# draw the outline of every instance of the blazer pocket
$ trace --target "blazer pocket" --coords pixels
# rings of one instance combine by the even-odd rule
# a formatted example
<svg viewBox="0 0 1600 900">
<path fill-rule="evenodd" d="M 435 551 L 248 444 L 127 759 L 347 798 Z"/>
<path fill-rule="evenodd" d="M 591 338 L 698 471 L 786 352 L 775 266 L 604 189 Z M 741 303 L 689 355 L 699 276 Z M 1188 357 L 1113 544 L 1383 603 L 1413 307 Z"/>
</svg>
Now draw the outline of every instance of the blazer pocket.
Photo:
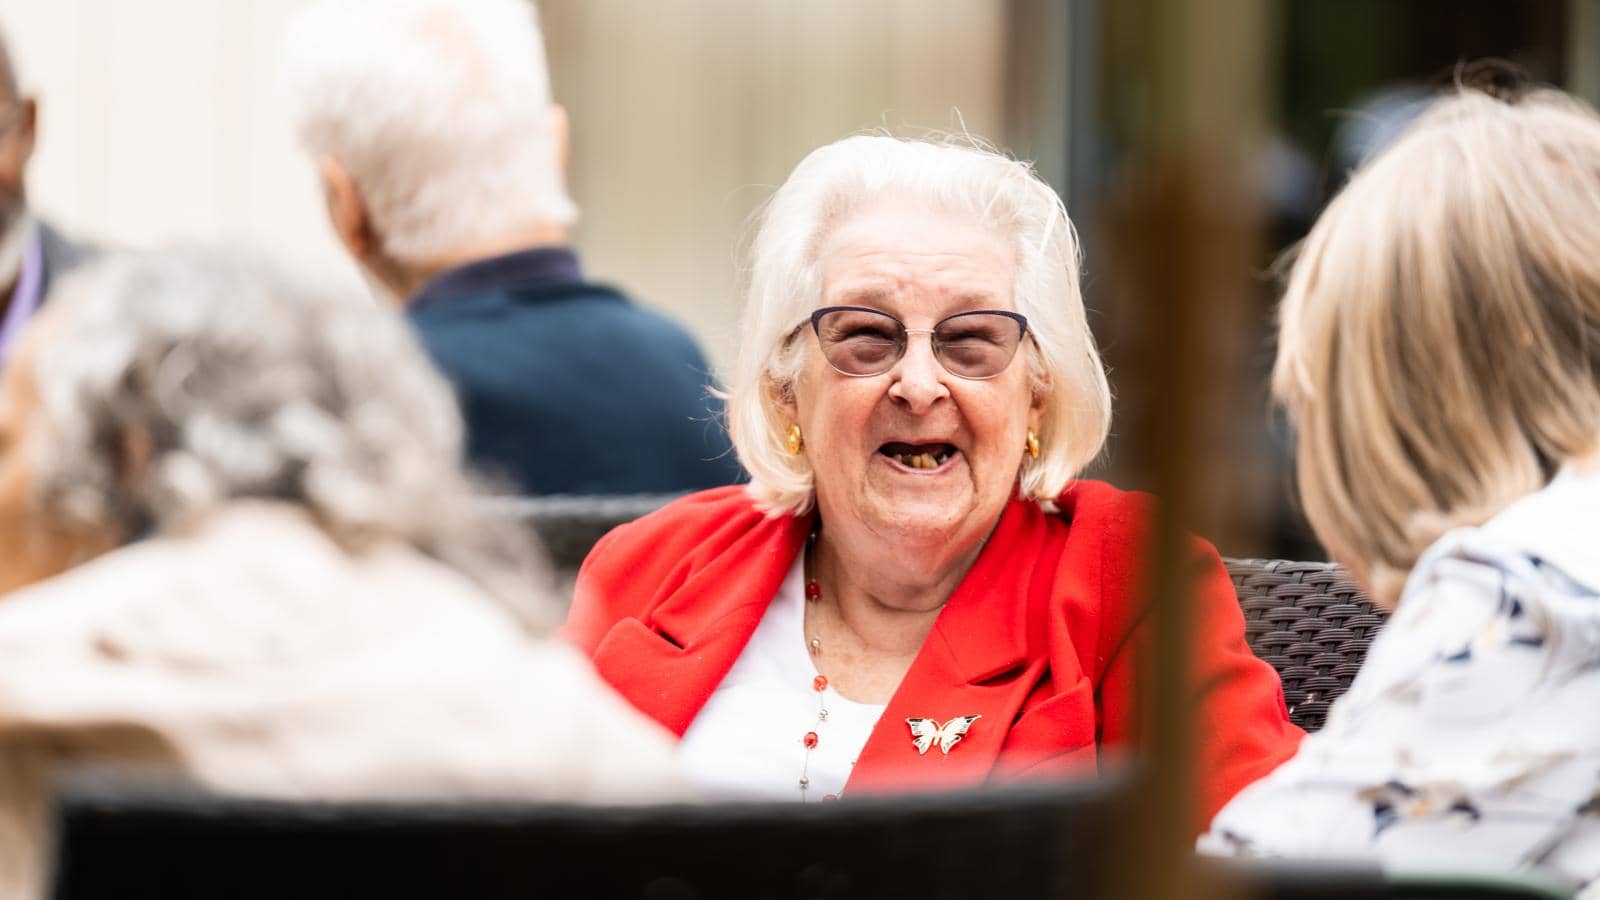
<svg viewBox="0 0 1600 900">
<path fill-rule="evenodd" d="M 606 682 L 635 707 L 680 735 L 710 692 L 704 685 L 706 678 L 705 666 L 671 639 L 634 618 L 625 618 L 616 623 L 598 644 L 592 658 L 595 669 Z"/>
<path fill-rule="evenodd" d="M 1088 680 L 1080 678 L 1069 690 L 1052 696 L 1023 713 L 1010 730 L 1002 747 L 998 768 L 1011 777 L 1068 774 L 1088 766 L 1092 773 L 1096 754 L 1096 714 L 1092 688 Z"/>
<path fill-rule="evenodd" d="M 649 665 L 657 660 L 682 654 L 683 648 L 664 634 L 652 629 L 636 618 L 619 619 L 607 632 L 596 646 L 591 658 L 596 668 L 604 674 L 615 673 L 648 674 Z"/>
</svg>

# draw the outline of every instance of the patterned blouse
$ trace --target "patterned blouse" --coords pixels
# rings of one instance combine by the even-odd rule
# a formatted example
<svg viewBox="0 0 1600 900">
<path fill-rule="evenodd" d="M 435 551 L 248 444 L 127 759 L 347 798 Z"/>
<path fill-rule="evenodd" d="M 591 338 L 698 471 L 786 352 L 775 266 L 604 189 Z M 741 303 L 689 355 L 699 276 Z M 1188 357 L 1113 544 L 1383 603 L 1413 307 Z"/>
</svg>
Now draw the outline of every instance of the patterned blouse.
<svg viewBox="0 0 1600 900">
<path fill-rule="evenodd" d="M 1491 869 L 1537 872 L 1600 898 L 1600 472 L 1581 474 L 1568 468 L 1544 489 L 1517 502 L 1480 527 L 1454 529 L 1430 547 L 1413 570 L 1397 610 L 1375 641 L 1349 692 L 1333 705 L 1325 728 L 1305 740 L 1295 758 L 1239 795 L 1219 813 L 1199 845 L 1201 852 L 1238 856 L 1374 858 L 1387 865 L 1465 871 Z"/>
</svg>

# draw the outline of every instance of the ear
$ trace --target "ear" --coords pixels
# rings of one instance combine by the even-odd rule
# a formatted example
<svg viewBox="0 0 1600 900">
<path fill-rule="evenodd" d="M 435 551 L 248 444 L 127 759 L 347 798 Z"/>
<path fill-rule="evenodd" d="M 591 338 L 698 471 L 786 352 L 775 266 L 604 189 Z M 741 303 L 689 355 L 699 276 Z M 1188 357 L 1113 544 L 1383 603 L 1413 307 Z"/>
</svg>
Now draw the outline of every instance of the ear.
<svg viewBox="0 0 1600 900">
<path fill-rule="evenodd" d="M 795 422 L 798 418 L 798 409 L 792 383 L 779 383 L 769 373 L 762 376 L 762 389 L 772 409 L 777 410 L 782 419 L 789 422 Z"/>
<path fill-rule="evenodd" d="M 1029 426 L 1037 432 L 1042 430 L 1042 421 L 1049 401 L 1052 395 L 1052 387 L 1047 380 L 1043 385 L 1036 385 L 1031 387 L 1031 392 L 1028 416 Z"/>
<path fill-rule="evenodd" d="M 34 159 L 34 145 L 38 140 L 38 103 L 32 98 L 23 98 L 16 102 L 16 136 L 9 141 L 15 156 L 13 161 L 26 170 L 27 160 Z"/>
<path fill-rule="evenodd" d="M 35 98 L 28 97 L 22 99 L 19 104 L 18 139 L 21 149 L 22 158 L 24 165 L 31 156 L 36 142 L 37 130 L 37 102 Z"/>
<path fill-rule="evenodd" d="M 570 161 L 570 121 L 566 109 L 560 104 L 551 103 L 547 113 L 547 119 L 558 172 L 562 178 L 563 182 L 567 181 Z"/>
<path fill-rule="evenodd" d="M 326 208 L 331 223 L 338 237 L 349 253 L 359 261 L 364 261 L 376 254 L 379 248 L 364 201 L 357 185 L 342 164 L 332 156 L 322 155 L 316 160 L 322 183 Z"/>
</svg>

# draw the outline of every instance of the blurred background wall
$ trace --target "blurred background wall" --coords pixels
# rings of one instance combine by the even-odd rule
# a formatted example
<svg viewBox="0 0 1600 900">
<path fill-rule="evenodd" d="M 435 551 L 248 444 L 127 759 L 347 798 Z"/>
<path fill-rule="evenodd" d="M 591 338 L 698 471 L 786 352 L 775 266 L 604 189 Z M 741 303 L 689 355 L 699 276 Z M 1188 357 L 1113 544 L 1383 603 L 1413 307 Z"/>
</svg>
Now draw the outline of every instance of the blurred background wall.
<svg viewBox="0 0 1600 900">
<path fill-rule="evenodd" d="M 584 212 L 576 237 L 592 277 L 616 283 L 689 324 L 718 363 L 730 360 L 739 302 L 738 250 L 749 216 L 803 155 L 818 144 L 867 128 L 910 134 L 967 129 L 1036 164 L 1065 197 L 1086 245 L 1091 320 L 1106 350 L 1119 396 L 1119 437 L 1140 412 L 1146 309 L 1109 307 L 1104 222 L 1112 216 L 1150 91 L 1148 58 L 1126 49 L 1154 27 L 1131 6 L 1099 0 L 545 0 L 541 5 L 557 98 L 573 116 L 573 191 Z M 295 146 L 277 90 L 278 51 L 285 22 L 307 0 L 0 0 L 0 23 L 9 35 L 25 90 L 41 100 L 40 140 L 29 178 L 34 206 L 73 233 L 117 244 L 146 245 L 177 239 L 243 240 L 358 287 L 325 222 L 312 170 Z M 1379 124 L 1406 108 L 1380 101 L 1409 95 L 1465 59 L 1496 55 L 1593 100 L 1600 91 L 1600 0 L 1292 0 L 1261 0 L 1248 16 L 1230 16 L 1227 3 L 1198 3 L 1208 25 L 1245 53 L 1261 84 L 1238 99 L 1260 123 L 1248 179 L 1224 200 L 1236 214 L 1260 224 L 1252 253 L 1261 277 L 1241 289 L 1237 389 L 1230 405 L 1228 521 L 1212 536 L 1227 555 L 1317 555 L 1294 512 L 1286 474 L 1286 438 L 1269 416 L 1262 377 L 1271 352 L 1272 258 L 1304 231 Z M 1139 486 L 1116 439 L 1097 474 Z"/>
<path fill-rule="evenodd" d="M 29 174 L 30 204 L 72 233 L 117 244 L 146 245 L 179 239 L 245 240 L 355 281 L 324 222 L 312 170 L 295 148 L 276 89 L 277 56 L 284 23 L 300 3 L 293 0 L 156 0 L 138 3 L 96 0 L 0 0 L 0 27 L 5 27 L 24 91 L 36 95 L 40 105 L 39 140 Z"/>
</svg>

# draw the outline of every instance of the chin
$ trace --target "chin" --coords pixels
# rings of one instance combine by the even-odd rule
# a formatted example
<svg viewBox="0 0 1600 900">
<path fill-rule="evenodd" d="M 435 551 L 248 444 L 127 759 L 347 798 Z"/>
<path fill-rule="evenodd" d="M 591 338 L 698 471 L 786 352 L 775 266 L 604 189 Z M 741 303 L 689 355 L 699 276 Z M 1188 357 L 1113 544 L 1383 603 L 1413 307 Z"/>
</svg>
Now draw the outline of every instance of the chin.
<svg viewBox="0 0 1600 900">
<path fill-rule="evenodd" d="M 945 544 L 956 538 L 963 529 L 971 527 L 976 512 L 969 500 L 923 496 L 912 498 L 897 498 L 871 518 L 875 521 L 874 531 L 903 543 L 916 544 Z"/>
</svg>

